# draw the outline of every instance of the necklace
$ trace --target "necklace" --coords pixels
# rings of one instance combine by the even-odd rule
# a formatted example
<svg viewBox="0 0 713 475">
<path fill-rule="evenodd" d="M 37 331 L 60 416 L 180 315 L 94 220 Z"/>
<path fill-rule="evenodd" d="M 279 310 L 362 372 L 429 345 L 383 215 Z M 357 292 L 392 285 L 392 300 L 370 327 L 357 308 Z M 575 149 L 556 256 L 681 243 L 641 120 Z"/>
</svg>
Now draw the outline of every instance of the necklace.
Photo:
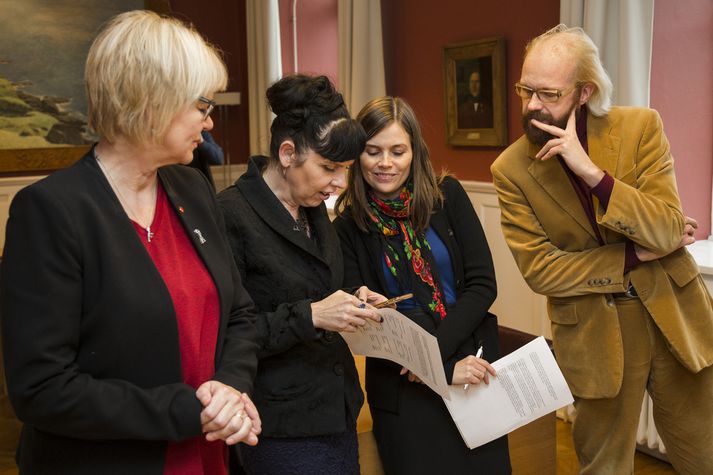
<svg viewBox="0 0 713 475">
<path fill-rule="evenodd" d="M 301 232 L 305 234 L 309 237 L 311 236 L 311 229 L 309 223 L 309 221 L 303 208 L 301 206 L 298 211 L 298 215 L 293 226 L 293 231 Z"/>
<path fill-rule="evenodd" d="M 96 153 L 95 152 L 94 156 L 97 163 L 107 178 L 112 188 L 116 193 L 121 204 L 128 210 L 129 214 L 137 219 L 132 220 L 146 231 L 147 241 L 150 243 L 155 233 L 151 231 L 151 224 L 153 221 L 155 213 L 155 204 L 152 210 L 148 226 L 144 226 L 138 222 L 138 215 L 129 204 L 128 200 L 123 195 L 120 190 L 120 189 L 105 166 Z M 155 184 L 153 192 L 153 202 L 156 203 L 157 187 Z"/>
</svg>

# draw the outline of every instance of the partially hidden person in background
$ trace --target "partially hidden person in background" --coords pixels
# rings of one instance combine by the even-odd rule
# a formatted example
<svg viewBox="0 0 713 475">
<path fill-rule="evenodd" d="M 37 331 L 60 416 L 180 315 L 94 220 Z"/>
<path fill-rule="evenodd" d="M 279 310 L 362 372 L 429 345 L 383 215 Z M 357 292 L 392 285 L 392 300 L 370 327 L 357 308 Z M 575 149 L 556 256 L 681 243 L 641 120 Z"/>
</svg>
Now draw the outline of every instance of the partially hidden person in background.
<svg viewBox="0 0 713 475">
<path fill-rule="evenodd" d="M 652 397 L 655 423 L 673 466 L 681 474 L 713 474 L 713 304 L 695 262 L 684 246 L 694 242 L 695 220 L 684 215 L 677 191 L 673 160 L 658 112 L 647 108 L 611 107 L 612 84 L 602 65 L 596 45 L 582 29 L 559 25 L 528 43 L 516 92 L 521 97 L 524 135 L 504 151 L 490 168 L 499 197 L 503 234 L 527 283 L 535 292 L 546 295 L 556 357 L 575 399 L 576 417 L 573 427 L 573 438 L 582 474 L 612 474 L 633 473 L 637 430 L 645 389 Z"/>
<path fill-rule="evenodd" d="M 437 338 L 448 384 L 486 384 L 496 373 L 489 363 L 499 357 L 496 318 L 487 312 L 496 297 L 496 282 L 491 255 L 481 224 L 465 191 L 457 180 L 447 175 L 436 176 L 414 111 L 406 101 L 397 97 L 382 97 L 371 101 L 361 110 L 357 118 L 367 132 L 366 148 L 350 169 L 348 188 L 338 199 L 335 226 L 341 241 L 344 258 L 346 285 L 362 285 L 390 297 L 412 292 L 415 298 L 398 303 L 398 309 Z M 508 474 L 511 470 L 506 435 L 472 451 L 466 446 L 441 397 L 405 369 L 392 362 L 376 358 L 366 358 L 366 388 L 378 450 L 387 474 L 475 473 Z M 480 346 L 484 349 L 483 359 L 475 356 Z"/>
<path fill-rule="evenodd" d="M 257 443 L 261 419 L 249 397 L 257 364 L 253 305 L 241 282 L 225 234 L 223 218 L 207 180 L 194 170 L 178 165 L 189 163 L 203 131 L 212 129 L 210 97 L 227 86 L 227 71 L 220 57 L 195 31 L 176 20 L 145 11 L 132 11 L 114 17 L 101 31 L 89 50 L 85 73 L 89 124 L 101 138 L 80 161 L 20 191 L 11 204 L 2 267 L 2 334 L 8 388 L 13 407 L 24 424 L 16 460 L 22 474 L 226 474 L 226 444 Z"/>
<path fill-rule="evenodd" d="M 226 221 L 233 252 L 245 286 L 258 308 L 259 367 L 255 383 L 254 399 L 263 420 L 261 443 L 255 447 L 241 447 L 244 468 L 251 474 L 359 474 L 356 421 L 363 399 L 354 360 L 346 343 L 338 332 L 355 331 L 369 320 L 379 321 L 381 317 L 370 304 L 386 299 L 361 287 L 355 295 L 343 291 L 342 253 L 325 205 L 326 199 L 346 185 L 345 170 L 363 149 L 365 137 L 362 127 L 351 118 L 341 95 L 325 76 L 292 75 L 279 80 L 267 90 L 267 98 L 275 117 L 271 126 L 270 157 L 256 156 L 250 158 L 247 172 L 218 196 Z"/>
<path fill-rule="evenodd" d="M 223 150 L 213 137 L 209 131 L 205 130 L 201 132 L 202 140 L 193 152 L 193 160 L 187 165 L 197 169 L 203 173 L 209 181 L 215 191 L 215 183 L 210 166 L 222 165 L 225 160 L 225 156 Z"/>
</svg>

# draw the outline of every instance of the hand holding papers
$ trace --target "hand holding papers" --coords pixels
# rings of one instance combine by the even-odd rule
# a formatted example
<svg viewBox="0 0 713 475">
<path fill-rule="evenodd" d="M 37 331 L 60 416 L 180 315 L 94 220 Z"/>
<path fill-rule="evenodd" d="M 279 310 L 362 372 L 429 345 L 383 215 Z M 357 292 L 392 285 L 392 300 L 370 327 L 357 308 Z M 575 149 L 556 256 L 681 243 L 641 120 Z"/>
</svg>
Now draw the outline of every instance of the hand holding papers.
<svg viewBox="0 0 713 475">
<path fill-rule="evenodd" d="M 488 442 L 572 402 L 573 398 L 548 346 L 543 337 L 539 337 L 516 351 L 491 364 L 497 370 L 497 377 L 492 378 L 489 385 L 471 385 L 467 392 L 460 386 L 449 386 L 450 399 L 443 399 L 468 447 L 472 449 Z"/>
<path fill-rule="evenodd" d="M 483 354 L 483 348 L 482 344 L 481 344 L 478 349 L 475 356 L 477 358 L 481 358 Z M 470 384 L 466 383 L 463 388 L 464 391 L 467 391 Z"/>
<path fill-rule="evenodd" d="M 354 333 L 340 333 L 353 353 L 373 357 L 383 358 L 397 363 L 407 368 L 435 392 L 446 399 L 450 398 L 437 339 L 401 313 L 391 308 L 381 308 L 378 313 L 385 319 L 381 324 L 368 324 L 358 328 Z"/>
<path fill-rule="evenodd" d="M 498 376 L 490 378 L 490 384 L 469 385 L 467 392 L 462 385 L 447 385 L 438 345 L 436 338 L 398 311 L 388 308 L 378 310 L 384 319 L 382 324 L 368 324 L 358 328 L 356 333 L 341 333 L 353 353 L 391 360 L 407 368 L 435 392 L 442 396 L 447 407 L 467 446 L 473 448 L 480 446 L 559 408 L 571 403 L 573 399 L 562 374 L 543 337 L 538 338 L 514 352 L 491 364 Z"/>
</svg>

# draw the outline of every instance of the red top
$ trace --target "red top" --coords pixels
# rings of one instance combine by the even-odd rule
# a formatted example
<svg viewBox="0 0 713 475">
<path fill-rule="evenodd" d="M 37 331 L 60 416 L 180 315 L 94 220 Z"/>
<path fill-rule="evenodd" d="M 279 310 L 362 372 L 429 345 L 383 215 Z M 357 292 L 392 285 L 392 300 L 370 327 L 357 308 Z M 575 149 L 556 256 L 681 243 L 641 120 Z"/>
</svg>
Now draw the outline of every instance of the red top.
<svg viewBox="0 0 713 475">
<path fill-rule="evenodd" d="M 219 322 L 219 298 L 214 282 L 173 209 L 160 183 L 158 187 L 155 215 L 150 228 L 152 234 L 150 243 L 147 238 L 147 231 L 133 221 L 136 231 L 162 277 L 172 299 L 176 317 L 179 339 L 182 376 L 183 382 L 197 389 L 201 384 L 211 379 L 215 372 L 215 354 Z M 169 442 L 167 446 L 164 475 L 223 475 L 227 473 L 226 464 L 227 451 L 223 441 L 207 442 L 202 435 L 178 442 Z"/>
</svg>

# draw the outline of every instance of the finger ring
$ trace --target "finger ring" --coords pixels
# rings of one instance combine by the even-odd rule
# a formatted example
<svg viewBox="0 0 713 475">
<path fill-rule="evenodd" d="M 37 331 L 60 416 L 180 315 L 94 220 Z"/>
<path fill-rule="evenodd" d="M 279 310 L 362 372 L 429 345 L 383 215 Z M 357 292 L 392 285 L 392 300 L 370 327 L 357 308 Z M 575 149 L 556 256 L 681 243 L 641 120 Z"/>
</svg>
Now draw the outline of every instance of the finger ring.
<svg viewBox="0 0 713 475">
<path fill-rule="evenodd" d="M 365 303 L 361 303 L 359 306 L 360 309 L 362 309 L 366 308 L 366 304 Z"/>
</svg>

